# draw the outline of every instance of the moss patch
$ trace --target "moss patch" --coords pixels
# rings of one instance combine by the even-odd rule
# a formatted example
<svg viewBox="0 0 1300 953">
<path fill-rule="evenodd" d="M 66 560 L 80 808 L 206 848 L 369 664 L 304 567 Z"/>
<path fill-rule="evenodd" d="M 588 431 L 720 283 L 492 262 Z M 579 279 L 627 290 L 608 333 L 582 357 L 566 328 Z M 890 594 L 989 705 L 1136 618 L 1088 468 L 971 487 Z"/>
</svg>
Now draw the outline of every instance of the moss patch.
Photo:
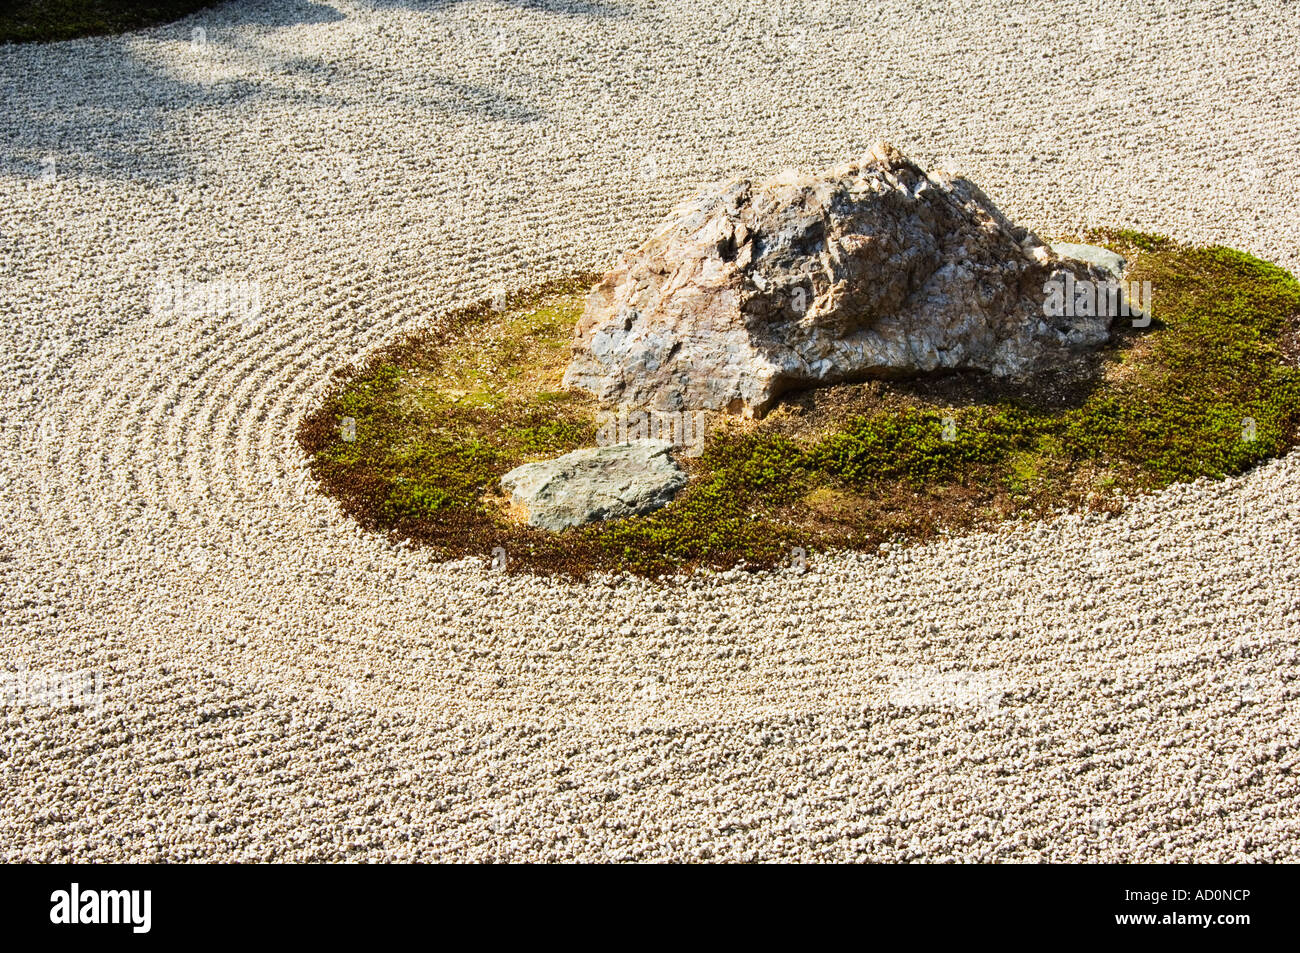
<svg viewBox="0 0 1300 953">
<path fill-rule="evenodd" d="M 716 418 L 700 457 L 680 459 L 692 481 L 668 507 L 647 516 L 551 533 L 524 526 L 500 499 L 499 477 L 517 464 L 596 444 L 597 408 L 589 397 L 561 389 L 573 331 L 593 274 L 549 285 L 509 299 L 500 311 L 480 304 L 387 348 L 362 367 L 342 372 L 320 408 L 305 420 L 300 436 L 315 476 L 363 526 L 434 547 L 442 556 L 483 555 L 504 546 L 511 569 L 579 574 L 601 569 L 656 574 L 700 567 L 773 566 L 800 549 L 872 548 L 888 538 L 918 539 L 1068 507 L 1115 508 L 1123 495 L 1200 477 L 1219 478 L 1286 451 L 1300 438 L 1300 372 L 1288 354 L 1300 313 L 1300 283 L 1276 266 L 1226 248 L 1187 248 L 1160 236 L 1110 230 L 1085 236 L 1130 258 L 1129 281 L 1151 281 L 1155 322 L 1139 331 L 1117 318 L 1115 342 L 1062 371 L 1022 385 L 968 372 L 910 381 L 846 384 L 790 395 L 761 423 Z"/>
</svg>

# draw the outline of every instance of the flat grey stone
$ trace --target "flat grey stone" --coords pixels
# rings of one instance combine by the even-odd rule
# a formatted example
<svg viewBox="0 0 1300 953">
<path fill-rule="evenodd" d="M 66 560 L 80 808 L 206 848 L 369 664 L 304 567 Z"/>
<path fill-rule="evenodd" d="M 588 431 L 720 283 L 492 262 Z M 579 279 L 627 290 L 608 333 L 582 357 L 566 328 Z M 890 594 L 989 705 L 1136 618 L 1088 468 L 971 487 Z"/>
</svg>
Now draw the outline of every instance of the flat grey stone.
<svg viewBox="0 0 1300 953">
<path fill-rule="evenodd" d="M 663 440 L 640 440 L 629 443 L 579 450 L 551 460 L 526 463 L 502 476 L 501 483 L 516 504 L 526 508 L 530 525 L 555 531 L 592 522 L 648 513 L 666 505 L 689 480 L 669 455 L 673 444 Z"/>
<path fill-rule="evenodd" d="M 1115 252 L 1100 246 L 1066 242 L 1057 242 L 1050 245 L 1052 252 L 1060 257 L 1084 262 L 1106 270 L 1117 280 L 1121 279 L 1126 265 L 1126 260 Z"/>
</svg>

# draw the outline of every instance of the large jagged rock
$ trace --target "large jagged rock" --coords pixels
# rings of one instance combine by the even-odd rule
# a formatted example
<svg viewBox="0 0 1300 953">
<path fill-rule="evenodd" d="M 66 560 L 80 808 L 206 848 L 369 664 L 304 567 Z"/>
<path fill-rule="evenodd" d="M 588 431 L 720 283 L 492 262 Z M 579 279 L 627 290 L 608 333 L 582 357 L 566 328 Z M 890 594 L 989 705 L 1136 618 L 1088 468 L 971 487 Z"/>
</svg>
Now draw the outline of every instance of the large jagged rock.
<svg viewBox="0 0 1300 953">
<path fill-rule="evenodd" d="M 549 530 L 559 530 L 595 521 L 644 514 L 666 505 L 689 480 L 669 455 L 674 446 L 666 440 L 638 440 L 628 443 L 578 450 L 554 459 L 524 464 L 506 473 L 500 481 L 514 503 L 527 511 L 529 524 Z"/>
<path fill-rule="evenodd" d="M 1013 377 L 1031 374 L 1071 349 L 1097 346 L 1109 337 L 1110 316 L 1047 317 L 1044 284 L 1071 271 L 1076 280 L 1105 281 L 1109 275 L 1090 263 L 1058 257 L 1033 232 L 1011 225 L 974 183 L 940 173 L 929 174 L 883 142 L 862 160 L 816 176 L 787 175 L 765 183 L 739 181 L 683 207 L 594 287 L 578 326 L 565 384 L 593 392 L 602 403 L 651 410 L 706 410 L 761 415 L 786 390 L 849 379 L 970 368 Z"/>
</svg>

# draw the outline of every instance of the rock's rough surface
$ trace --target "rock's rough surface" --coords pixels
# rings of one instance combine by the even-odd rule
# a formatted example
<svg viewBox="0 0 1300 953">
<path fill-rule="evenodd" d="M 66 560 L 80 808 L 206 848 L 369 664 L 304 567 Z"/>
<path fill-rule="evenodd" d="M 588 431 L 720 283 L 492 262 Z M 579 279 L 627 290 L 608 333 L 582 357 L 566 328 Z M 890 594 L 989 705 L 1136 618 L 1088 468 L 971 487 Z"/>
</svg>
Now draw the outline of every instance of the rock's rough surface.
<svg viewBox="0 0 1300 953">
<path fill-rule="evenodd" d="M 530 524 L 549 530 L 559 530 L 595 521 L 648 513 L 667 504 L 688 480 L 670 456 L 672 444 L 662 440 L 645 440 L 575 451 L 552 460 L 524 464 L 505 474 L 500 481 L 515 503 L 528 510 Z"/>
<path fill-rule="evenodd" d="M 765 183 L 740 181 L 684 206 L 594 287 L 579 325 L 565 384 L 593 392 L 602 402 L 651 409 L 728 411 L 760 416 L 785 389 L 871 376 L 897 376 L 949 368 L 972 368 L 1015 377 L 1038 370 L 1064 349 L 1095 346 L 1108 338 L 1110 317 L 1044 317 L 1044 284 L 1071 271 L 1076 279 L 1105 280 L 1106 272 L 1085 262 L 1057 257 L 1035 234 L 1010 224 L 975 184 L 940 173 L 929 174 L 884 142 L 862 159 L 817 176 L 786 175 Z"/>
</svg>

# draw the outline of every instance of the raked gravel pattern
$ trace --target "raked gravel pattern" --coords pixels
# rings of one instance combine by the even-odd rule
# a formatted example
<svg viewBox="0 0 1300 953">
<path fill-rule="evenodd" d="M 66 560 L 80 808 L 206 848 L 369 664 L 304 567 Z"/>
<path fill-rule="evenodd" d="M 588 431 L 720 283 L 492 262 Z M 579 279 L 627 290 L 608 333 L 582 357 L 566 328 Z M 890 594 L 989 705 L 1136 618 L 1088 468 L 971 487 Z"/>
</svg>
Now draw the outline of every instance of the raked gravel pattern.
<svg viewBox="0 0 1300 953">
<path fill-rule="evenodd" d="M 1289 2 L 770 2 L 733 6 L 657 0 L 419 3 L 412 0 L 266 0 L 227 4 L 174 24 L 116 38 L 0 49 L 0 350 L 4 699 L 0 783 L 0 860 L 760 860 L 1255 861 L 1299 859 L 1300 456 L 1273 462 L 1241 478 L 1174 488 L 1111 518 L 1076 518 L 866 556 L 816 557 L 804 572 L 582 584 L 494 573 L 485 559 L 446 564 L 361 533 L 310 488 L 293 433 L 335 367 L 458 304 L 571 271 L 606 267 L 684 195 L 718 178 L 831 166 L 886 138 L 923 162 L 941 161 L 978 181 L 1012 218 L 1058 238 L 1107 222 L 1241 247 L 1294 269 L 1300 266 L 1300 22 Z M 89 708 L 71 708 L 40 685 L 93 671 L 101 682 Z M 183 306 L 158 291 L 180 283 Z"/>
</svg>

